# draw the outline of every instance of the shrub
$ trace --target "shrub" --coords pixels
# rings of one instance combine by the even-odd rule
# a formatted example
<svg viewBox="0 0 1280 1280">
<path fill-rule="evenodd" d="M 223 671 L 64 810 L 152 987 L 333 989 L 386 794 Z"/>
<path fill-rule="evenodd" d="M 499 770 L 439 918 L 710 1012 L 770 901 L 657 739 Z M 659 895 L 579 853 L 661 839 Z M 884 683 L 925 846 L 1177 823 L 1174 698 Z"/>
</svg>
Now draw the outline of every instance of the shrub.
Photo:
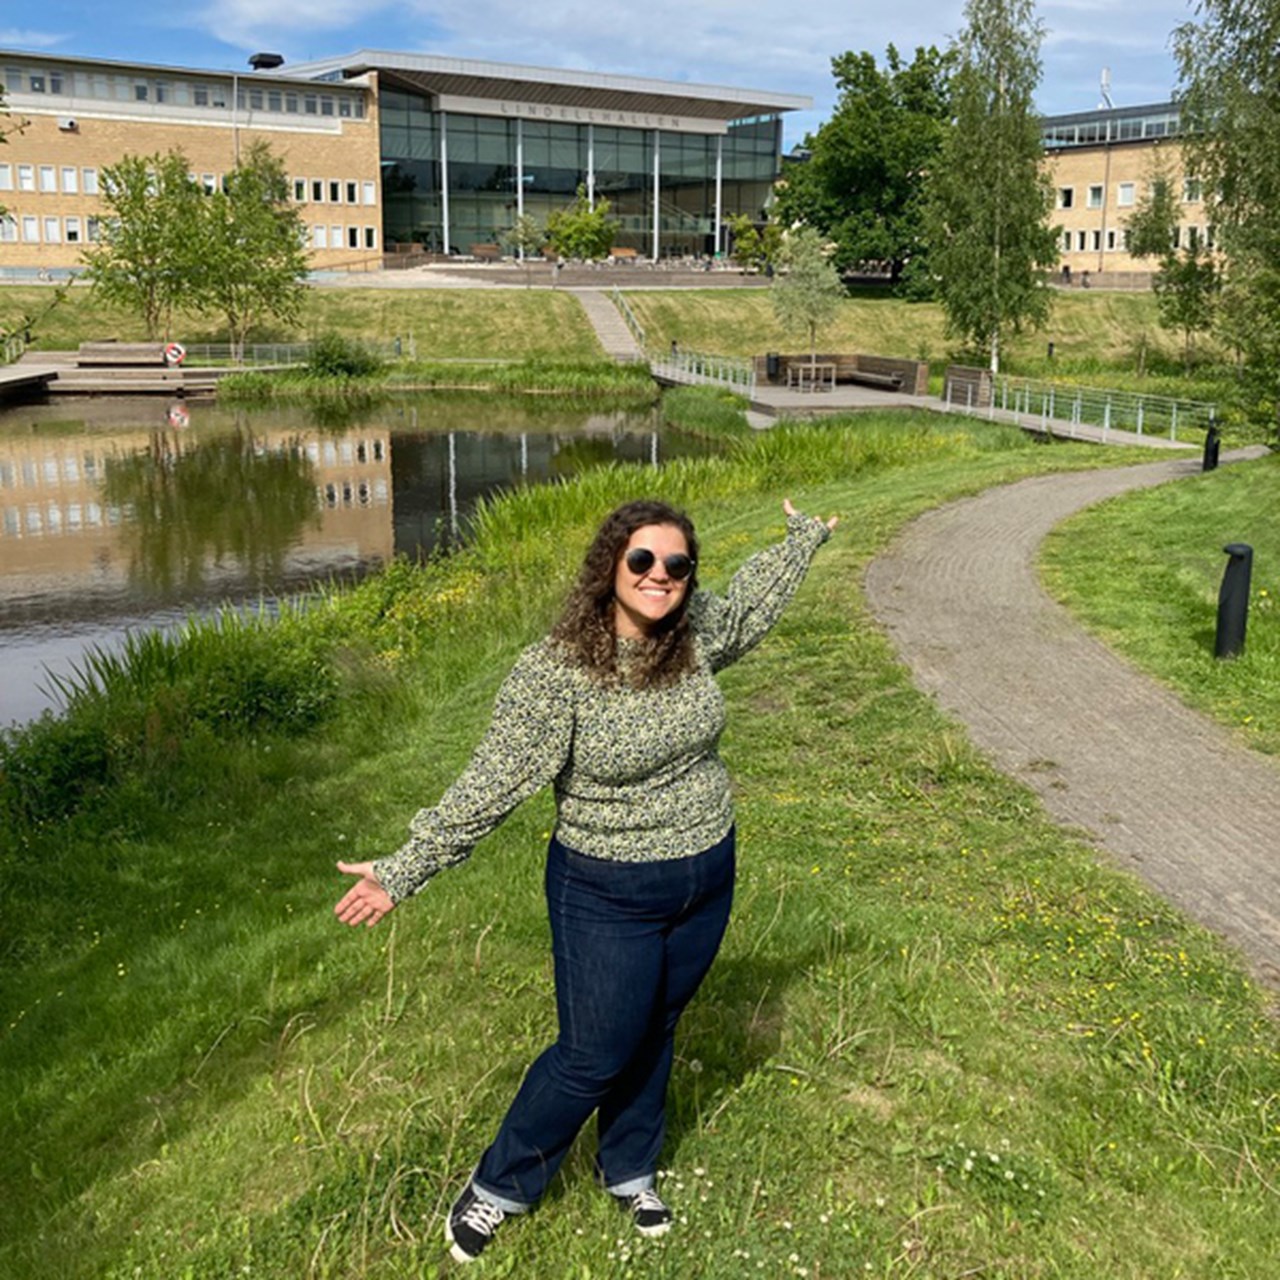
<svg viewBox="0 0 1280 1280">
<path fill-rule="evenodd" d="M 312 342 L 307 365 L 308 373 L 313 376 L 335 378 L 370 377 L 382 371 L 384 364 L 382 357 L 363 344 L 337 333 L 331 332 L 320 336 Z"/>
</svg>

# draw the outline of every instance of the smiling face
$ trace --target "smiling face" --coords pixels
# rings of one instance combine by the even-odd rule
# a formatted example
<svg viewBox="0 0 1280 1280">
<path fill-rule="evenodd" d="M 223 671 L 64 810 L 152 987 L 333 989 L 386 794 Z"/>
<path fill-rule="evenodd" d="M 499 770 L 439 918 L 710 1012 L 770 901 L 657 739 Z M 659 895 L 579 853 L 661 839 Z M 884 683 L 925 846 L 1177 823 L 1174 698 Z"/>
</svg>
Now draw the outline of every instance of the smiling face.
<svg viewBox="0 0 1280 1280">
<path fill-rule="evenodd" d="M 618 559 L 615 572 L 615 626 L 617 635 L 625 637 L 642 637 L 680 606 L 688 589 L 688 580 L 676 581 L 666 570 L 665 559 L 673 555 L 690 555 L 685 534 L 676 525 L 644 525 L 633 533 Z M 653 553 L 653 563 L 644 573 L 637 573 L 627 567 L 627 553 L 640 547 Z"/>
</svg>

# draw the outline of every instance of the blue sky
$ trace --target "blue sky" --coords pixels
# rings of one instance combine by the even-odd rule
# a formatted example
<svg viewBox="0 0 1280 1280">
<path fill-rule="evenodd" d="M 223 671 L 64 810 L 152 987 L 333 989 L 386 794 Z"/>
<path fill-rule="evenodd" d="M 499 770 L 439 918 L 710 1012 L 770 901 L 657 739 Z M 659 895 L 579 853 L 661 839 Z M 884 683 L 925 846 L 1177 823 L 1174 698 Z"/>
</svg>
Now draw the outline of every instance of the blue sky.
<svg viewBox="0 0 1280 1280">
<path fill-rule="evenodd" d="M 890 41 L 908 55 L 917 45 L 943 44 L 963 26 L 963 0 L 897 0 L 889 4 L 797 3 L 793 0 L 648 0 L 623 6 L 600 0 L 361 0 L 190 0 L 185 4 L 103 4 L 101 0 L 43 0 L 38 4 L 5 3 L 0 10 L 0 48 L 222 69 L 244 69 L 250 53 L 269 49 L 296 63 L 367 47 L 712 83 L 811 95 L 816 109 L 788 120 L 788 146 L 827 116 L 834 98 L 829 59 L 843 50 L 869 50 L 879 58 Z M 1176 84 L 1169 33 L 1194 15 L 1186 0 L 1043 0 L 1038 13 L 1047 29 L 1039 106 L 1046 114 L 1091 109 L 1099 104 L 1100 72 L 1110 67 L 1113 100 L 1120 106 L 1166 100 Z"/>
</svg>

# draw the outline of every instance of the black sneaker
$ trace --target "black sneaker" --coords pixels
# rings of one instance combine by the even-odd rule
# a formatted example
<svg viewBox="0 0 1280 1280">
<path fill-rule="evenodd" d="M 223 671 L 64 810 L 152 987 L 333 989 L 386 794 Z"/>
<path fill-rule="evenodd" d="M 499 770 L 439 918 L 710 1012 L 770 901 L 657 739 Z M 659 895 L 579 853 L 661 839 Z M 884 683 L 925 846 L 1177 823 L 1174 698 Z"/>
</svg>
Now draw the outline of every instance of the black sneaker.
<svg viewBox="0 0 1280 1280">
<path fill-rule="evenodd" d="M 648 1237 L 658 1237 L 664 1235 L 672 1225 L 673 1215 L 670 1209 L 652 1189 L 645 1189 L 633 1195 L 616 1197 L 622 1209 L 630 1214 L 637 1231 L 642 1235 Z"/>
<path fill-rule="evenodd" d="M 446 1238 L 451 1246 L 451 1255 L 457 1262 L 470 1262 L 479 1257 L 507 1215 L 501 1208 L 479 1197 L 470 1181 L 448 1214 L 445 1229 Z"/>
</svg>

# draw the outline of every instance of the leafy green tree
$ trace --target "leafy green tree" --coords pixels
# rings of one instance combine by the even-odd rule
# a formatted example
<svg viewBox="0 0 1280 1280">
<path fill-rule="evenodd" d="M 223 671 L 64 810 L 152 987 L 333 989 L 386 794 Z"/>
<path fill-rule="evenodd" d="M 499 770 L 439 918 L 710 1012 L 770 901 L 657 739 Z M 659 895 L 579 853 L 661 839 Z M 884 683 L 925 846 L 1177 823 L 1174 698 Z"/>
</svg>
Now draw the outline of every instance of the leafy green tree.
<svg viewBox="0 0 1280 1280">
<path fill-rule="evenodd" d="M 922 207 L 925 177 L 935 164 L 950 124 L 950 79 L 955 54 L 918 47 L 909 65 L 890 43 L 882 69 L 871 53 L 846 52 L 831 61 L 840 96 L 831 118 L 805 143 L 812 155 L 807 164 L 792 165 L 776 188 L 775 218 L 784 226 L 799 222 L 813 226 L 836 244 L 835 265 L 842 270 L 881 264 L 907 292 L 928 288 L 927 250 Z"/>
<path fill-rule="evenodd" d="M 536 217 L 527 213 L 517 215 L 513 226 L 503 235 L 503 243 L 513 251 L 526 265 L 526 287 L 531 287 L 531 269 L 529 265 L 537 256 L 546 242 L 546 232 Z"/>
<path fill-rule="evenodd" d="M 1127 246 L 1131 255 L 1139 259 L 1156 258 L 1159 264 L 1152 279 L 1161 326 L 1182 332 L 1184 366 L 1190 368 L 1195 334 L 1208 330 L 1214 321 L 1220 286 L 1218 267 L 1209 250 L 1198 237 L 1178 247 L 1179 210 L 1172 176 L 1159 158 L 1149 171 L 1144 194 L 1127 221 Z"/>
<path fill-rule="evenodd" d="M 1041 74 L 1040 47 L 1044 29 L 1034 16 L 1033 0 L 967 0 L 966 27 L 955 44 L 956 68 L 950 81 L 955 124 L 947 134 L 928 184 L 925 222 L 938 295 L 945 311 L 948 331 L 988 354 L 992 371 L 997 373 L 1004 336 L 1044 325 L 1052 303 L 1048 274 L 1057 261 L 1057 235 L 1049 223 L 1052 192 L 1042 153 L 1039 119 L 1032 100 Z"/>
<path fill-rule="evenodd" d="M 732 240 L 732 259 L 745 268 L 761 270 L 777 264 L 781 252 L 783 236 L 782 228 L 773 220 L 767 221 L 761 229 L 748 214 L 739 214 L 730 219 L 729 224 Z"/>
<path fill-rule="evenodd" d="M 585 187 L 579 186 L 573 205 L 554 211 L 547 217 L 546 228 L 547 240 L 558 255 L 567 259 L 590 261 L 605 258 L 613 246 L 617 230 L 617 222 L 610 215 L 610 202 L 606 199 L 599 199 L 594 204 L 589 200 Z"/>
<path fill-rule="evenodd" d="M 1180 98 L 1184 143 L 1191 171 L 1200 181 L 1223 260 L 1223 305 L 1219 314 L 1219 330 L 1241 355 L 1250 416 L 1265 420 L 1280 435 L 1280 59 L 1275 54 L 1280 35 L 1280 0 L 1202 0 L 1198 7 L 1199 20 L 1177 28 L 1173 42 L 1180 69 Z"/>
<path fill-rule="evenodd" d="M 831 261 L 833 248 L 814 227 L 801 227 L 787 233 L 783 239 L 781 257 L 781 272 L 774 280 L 771 290 L 771 302 L 776 316 L 785 330 L 807 332 L 812 366 L 816 365 L 817 331 L 834 319 L 846 294 L 839 274 Z"/>
<path fill-rule="evenodd" d="M 180 150 L 146 156 L 129 155 L 102 170 L 101 190 L 105 208 L 99 243 L 84 248 L 85 276 L 109 302 L 139 313 L 150 338 L 169 337 L 173 309 L 180 304 L 193 304 L 192 276 L 201 246 L 201 192 L 190 175 L 188 160 Z"/>
<path fill-rule="evenodd" d="M 191 274 L 194 287 L 193 304 L 202 312 L 217 314 L 225 322 L 236 361 L 242 360 L 245 340 L 252 327 L 268 316 L 293 325 L 300 314 L 308 265 L 301 214 L 289 199 L 289 182 L 282 162 L 265 142 L 256 141 L 243 151 L 237 166 L 225 177 L 223 189 L 203 198 L 199 218 L 199 255 Z"/>
</svg>

